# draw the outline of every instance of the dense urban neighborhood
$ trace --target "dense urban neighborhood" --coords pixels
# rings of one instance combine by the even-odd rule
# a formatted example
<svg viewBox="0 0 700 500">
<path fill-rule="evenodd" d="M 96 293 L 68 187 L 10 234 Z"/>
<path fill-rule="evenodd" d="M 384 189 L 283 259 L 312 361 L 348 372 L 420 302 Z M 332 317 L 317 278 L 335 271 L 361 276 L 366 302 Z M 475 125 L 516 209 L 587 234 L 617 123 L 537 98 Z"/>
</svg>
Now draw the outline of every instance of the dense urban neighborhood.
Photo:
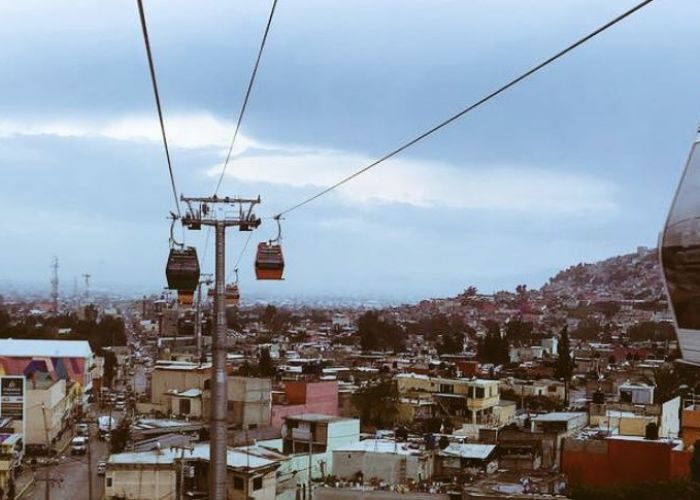
<svg viewBox="0 0 700 500">
<path fill-rule="evenodd" d="M 697 495 L 700 472 L 700 376 L 677 360 L 679 351 L 654 249 L 639 248 L 635 253 L 591 264 L 578 264 L 559 273 L 537 291 L 520 284 L 515 290 L 486 294 L 469 285 L 458 296 L 376 308 L 352 306 L 287 306 L 227 300 L 227 497 L 233 499 L 341 499 L 345 498 L 468 499 L 616 498 L 621 488 L 644 499 L 659 491 L 674 491 L 679 498 Z M 0 304 L 0 375 L 3 381 L 0 408 L 0 498 L 184 499 L 206 497 L 209 471 L 212 363 L 211 358 L 212 301 L 203 302 L 200 313 L 169 295 L 133 299 L 79 293 L 57 301 L 6 295 Z"/>
</svg>

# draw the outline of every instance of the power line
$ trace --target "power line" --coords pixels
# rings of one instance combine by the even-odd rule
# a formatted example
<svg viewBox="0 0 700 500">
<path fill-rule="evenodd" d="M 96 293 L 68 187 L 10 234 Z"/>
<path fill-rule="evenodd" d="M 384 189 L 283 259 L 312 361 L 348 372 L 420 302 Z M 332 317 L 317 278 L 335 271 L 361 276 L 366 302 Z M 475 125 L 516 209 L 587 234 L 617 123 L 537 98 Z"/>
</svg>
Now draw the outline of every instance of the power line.
<svg viewBox="0 0 700 500">
<path fill-rule="evenodd" d="M 270 12 L 258 52 L 256 60 L 241 107 L 234 132 L 227 154 L 226 158 L 215 189 L 214 195 L 217 194 L 223 181 L 239 132 L 241 124 L 243 119 L 256 77 L 261 59 L 268 36 L 278 0 L 273 0 Z M 211 229 L 208 228 L 206 236 L 202 259 L 202 263 L 206 261 L 211 233 Z"/>
<path fill-rule="evenodd" d="M 248 103 L 255 80 L 263 52 L 268 36 L 278 0 L 273 0 L 272 6 L 270 12 L 267 23 L 261 42 L 254 67 L 250 78 L 246 92 L 239 114 L 233 137 L 228 150 L 225 162 L 217 183 L 214 194 L 217 194 L 222 182 L 231 157 L 232 153 Z"/>
<path fill-rule="evenodd" d="M 247 237 L 243 247 L 233 267 L 233 269 L 229 274 L 227 281 L 232 276 L 239 267 L 239 265 L 246 251 L 250 241 L 253 234 L 252 230 L 251 232 L 250 230 Z"/>
<path fill-rule="evenodd" d="M 162 136 L 168 167 L 173 195 L 178 216 L 181 216 L 180 208 L 169 149 L 168 145 L 163 116 L 160 100 L 154 65 L 150 44 L 145 16 L 142 0 L 137 0 L 144 42 L 147 54 L 151 78 L 159 119 Z"/>
<path fill-rule="evenodd" d="M 316 194 L 280 212 L 277 216 L 282 216 L 303 206 L 334 190 L 344 184 L 402 152 L 482 105 L 514 86 L 596 36 L 605 31 L 652 2 L 654 0 L 645 0 L 615 18 L 544 61 L 538 64 L 519 76 L 435 126 L 411 140 L 398 147 L 372 163 L 355 172 Z"/>
</svg>

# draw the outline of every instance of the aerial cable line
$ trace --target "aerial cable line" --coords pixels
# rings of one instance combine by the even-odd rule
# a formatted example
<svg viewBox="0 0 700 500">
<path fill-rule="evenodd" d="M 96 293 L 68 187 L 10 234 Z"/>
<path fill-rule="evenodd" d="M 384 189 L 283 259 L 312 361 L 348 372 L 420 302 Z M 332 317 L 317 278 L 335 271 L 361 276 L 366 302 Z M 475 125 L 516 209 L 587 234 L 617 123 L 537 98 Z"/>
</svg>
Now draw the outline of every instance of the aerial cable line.
<svg viewBox="0 0 700 500">
<path fill-rule="evenodd" d="M 270 12 L 267 23 L 261 42 L 253 69 L 241 107 L 234 132 L 222 170 L 215 189 L 214 196 L 218 193 L 231 157 L 234 147 L 247 106 L 255 80 L 261 59 L 268 36 L 278 0 L 273 0 L 272 6 Z"/>
<path fill-rule="evenodd" d="M 157 83 L 154 64 L 150 44 L 144 10 L 142 0 L 137 0 L 144 42 L 147 54 L 152 84 L 155 98 L 165 152 L 166 156 L 171 185 L 178 217 L 181 217 L 180 207 L 168 144 L 167 139 Z"/>
<path fill-rule="evenodd" d="M 278 213 L 275 217 L 281 217 L 321 197 L 409 148 L 494 98 L 537 72 L 591 39 L 615 25 L 652 2 L 654 0 L 645 0 L 615 18 L 544 61 L 538 64 L 514 79 L 430 129 L 388 153 L 379 159 L 308 198 Z"/>
<path fill-rule="evenodd" d="M 227 155 L 213 195 L 217 195 L 223 181 L 227 167 L 228 167 L 239 132 L 256 77 L 262 56 L 269 33 L 276 8 L 278 0 L 273 0 L 271 8 L 253 69 L 248 84 L 247 88 L 239 113 L 233 136 L 227 152 Z M 203 253 L 202 262 L 206 261 L 211 233 L 211 229 L 208 228 L 205 241 L 205 245 Z"/>
<path fill-rule="evenodd" d="M 227 282 L 231 278 L 234 273 L 238 270 L 240 262 L 244 256 L 251 239 L 253 232 L 250 230 L 240 253 L 232 269 L 227 278 Z"/>
</svg>

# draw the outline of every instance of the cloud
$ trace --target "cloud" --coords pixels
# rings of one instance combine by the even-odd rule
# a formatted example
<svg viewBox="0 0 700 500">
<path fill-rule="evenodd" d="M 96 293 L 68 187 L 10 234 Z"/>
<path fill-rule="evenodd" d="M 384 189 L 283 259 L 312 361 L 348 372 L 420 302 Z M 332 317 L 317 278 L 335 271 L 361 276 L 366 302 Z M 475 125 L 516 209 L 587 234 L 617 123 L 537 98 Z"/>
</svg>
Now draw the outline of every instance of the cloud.
<svg viewBox="0 0 700 500">
<path fill-rule="evenodd" d="M 337 192 L 343 202 L 352 205 L 385 204 L 405 204 L 423 208 L 440 206 L 450 208 L 571 215 L 610 212 L 617 210 L 616 189 L 609 182 L 585 173 L 567 171 L 562 168 L 546 168 L 537 166 L 500 164 L 495 165 L 455 164 L 430 160 L 398 158 L 388 161 L 340 187 Z M 226 177 L 240 181 L 289 186 L 293 188 L 325 189 L 369 163 L 373 159 L 358 153 L 261 141 L 244 135 L 238 135 L 234 166 L 227 170 Z M 155 117 L 129 116 L 111 121 L 38 121 L 30 123 L 0 119 L 0 137 L 49 135 L 58 137 L 105 138 L 119 141 L 160 143 L 162 137 Z M 229 145 L 234 124 L 205 113 L 169 115 L 166 122 L 169 144 L 178 148 L 211 150 L 224 155 Z M 220 176 L 221 164 L 206 168 L 205 174 L 212 177 Z"/>
<path fill-rule="evenodd" d="M 53 136 L 65 138 L 104 138 L 121 141 L 154 142 L 161 143 L 162 137 L 156 116 L 133 115 L 110 121 L 81 120 L 67 121 L 45 121 L 27 122 L 0 118 L 0 138 L 9 138 L 19 136 Z M 234 129 L 234 123 L 220 119 L 208 113 L 196 113 L 194 114 L 176 114 L 166 117 L 166 131 L 169 145 L 186 149 L 221 149 L 223 155 L 229 146 Z M 266 149 L 270 147 L 239 133 L 234 154 L 240 154 L 251 149 Z"/>
<path fill-rule="evenodd" d="M 399 203 L 422 207 L 440 206 L 458 209 L 480 209 L 496 211 L 545 212 L 552 214 L 564 214 L 612 212 L 617 209 L 614 186 L 605 181 L 589 175 L 531 166 L 505 165 L 455 165 L 443 162 L 408 159 L 392 159 L 341 186 L 337 191 L 345 203 Z M 319 190 L 330 186 L 371 162 L 370 158 L 357 154 L 326 150 L 295 152 L 277 152 L 273 154 L 245 155 L 236 159 L 235 167 L 227 170 L 227 176 L 241 181 L 279 184 L 299 188 L 311 187 Z M 220 165 L 208 169 L 209 176 L 219 176 L 221 169 Z"/>
</svg>

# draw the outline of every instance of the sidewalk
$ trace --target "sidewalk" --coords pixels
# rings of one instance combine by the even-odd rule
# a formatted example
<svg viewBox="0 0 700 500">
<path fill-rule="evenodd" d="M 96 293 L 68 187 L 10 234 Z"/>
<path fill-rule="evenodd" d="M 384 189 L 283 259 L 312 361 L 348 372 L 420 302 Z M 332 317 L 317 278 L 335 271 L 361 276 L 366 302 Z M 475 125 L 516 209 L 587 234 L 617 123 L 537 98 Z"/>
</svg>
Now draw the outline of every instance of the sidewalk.
<svg viewBox="0 0 700 500">
<path fill-rule="evenodd" d="M 15 483 L 15 500 L 19 499 L 33 490 L 32 486 L 33 487 L 35 483 L 34 473 L 29 467 L 25 467 L 22 473 L 17 479 Z"/>
</svg>

